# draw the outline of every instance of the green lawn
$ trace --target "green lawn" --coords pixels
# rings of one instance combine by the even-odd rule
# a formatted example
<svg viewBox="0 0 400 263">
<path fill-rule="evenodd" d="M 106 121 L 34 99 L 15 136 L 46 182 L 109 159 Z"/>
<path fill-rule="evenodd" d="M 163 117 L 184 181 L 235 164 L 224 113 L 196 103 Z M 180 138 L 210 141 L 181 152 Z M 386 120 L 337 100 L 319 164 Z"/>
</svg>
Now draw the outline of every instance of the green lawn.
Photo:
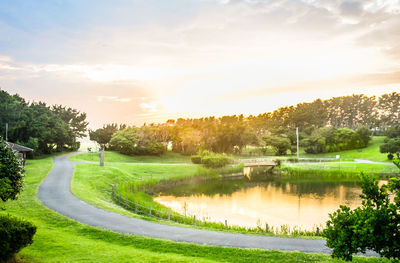
<svg viewBox="0 0 400 263">
<path fill-rule="evenodd" d="M 302 152 L 300 157 L 326 158 L 335 158 L 339 154 L 341 159 L 353 160 L 354 159 L 361 159 L 373 161 L 378 162 L 391 162 L 387 158 L 387 154 L 380 153 L 379 148 L 383 141 L 385 137 L 383 136 L 373 136 L 369 146 L 363 149 L 350 150 L 346 151 L 330 153 L 318 154 L 307 154 Z"/>
<path fill-rule="evenodd" d="M 36 196 L 39 184 L 46 176 L 52 167 L 51 157 L 40 160 L 30 161 L 26 169 L 25 186 L 24 190 L 17 201 L 8 201 L 3 205 L 4 209 L 1 213 L 7 213 L 24 218 L 34 223 L 38 228 L 33 244 L 22 250 L 19 255 L 23 262 L 341 262 L 331 259 L 328 255 L 293 252 L 286 252 L 252 249 L 225 248 L 173 242 L 131 235 L 124 235 L 84 225 L 64 217 L 43 206 L 37 201 Z M 356 257 L 353 262 L 388 262 L 387 259 Z"/>
<path fill-rule="evenodd" d="M 111 151 L 105 151 L 105 162 L 109 162 L 132 163 L 191 163 L 190 156 L 183 156 L 179 154 L 170 152 L 165 153 L 161 156 L 130 156 Z M 71 161 L 82 161 L 95 162 L 99 162 L 99 152 L 91 153 L 87 152 L 71 157 Z"/>
</svg>

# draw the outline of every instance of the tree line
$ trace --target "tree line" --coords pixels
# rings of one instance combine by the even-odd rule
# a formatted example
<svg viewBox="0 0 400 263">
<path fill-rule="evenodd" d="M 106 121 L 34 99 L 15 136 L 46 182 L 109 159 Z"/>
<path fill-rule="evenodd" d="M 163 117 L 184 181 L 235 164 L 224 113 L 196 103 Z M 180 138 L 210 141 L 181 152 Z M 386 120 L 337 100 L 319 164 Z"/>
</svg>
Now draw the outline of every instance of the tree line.
<svg viewBox="0 0 400 263">
<path fill-rule="evenodd" d="M 8 124 L 8 129 L 7 136 L 9 141 L 29 147 L 35 150 L 33 154 L 37 155 L 44 154 L 48 154 L 65 150 L 77 150 L 80 146 L 77 139 L 84 136 L 87 130 L 86 114 L 82 113 L 75 109 L 59 105 L 48 106 L 45 102 L 28 102 L 17 94 L 11 95 L 5 91 L 0 90 L 0 134 L 5 137 L 6 131 L 6 124 Z"/>
<path fill-rule="evenodd" d="M 172 151 L 186 155 L 193 155 L 202 150 L 207 150 L 218 153 L 240 153 L 246 145 L 258 146 L 261 150 L 273 149 L 275 154 L 282 155 L 296 152 L 296 134 L 295 129 L 299 127 L 301 144 L 310 153 L 332 152 L 367 147 L 371 132 L 382 135 L 389 128 L 395 125 L 400 125 L 400 93 L 393 92 L 379 97 L 359 95 L 336 97 L 326 100 L 318 99 L 309 103 L 300 103 L 295 106 L 282 107 L 272 112 L 246 117 L 242 115 L 225 116 L 218 118 L 212 116 L 207 118 L 169 120 L 165 123 L 145 125 L 139 128 L 123 125 L 109 124 L 89 133 L 91 138 L 108 148 L 129 154 L 160 154 L 170 147 Z"/>
</svg>

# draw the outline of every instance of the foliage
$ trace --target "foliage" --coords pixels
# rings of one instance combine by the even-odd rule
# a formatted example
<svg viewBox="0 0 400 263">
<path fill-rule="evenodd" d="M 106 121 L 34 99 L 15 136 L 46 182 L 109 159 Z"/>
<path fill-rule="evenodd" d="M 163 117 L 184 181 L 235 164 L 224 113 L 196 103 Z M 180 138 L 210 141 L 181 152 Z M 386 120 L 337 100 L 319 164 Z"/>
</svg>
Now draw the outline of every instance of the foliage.
<svg viewBox="0 0 400 263">
<path fill-rule="evenodd" d="M 380 124 L 384 126 L 399 125 L 400 125 L 400 93 L 392 92 L 394 93 L 388 94 L 383 94 L 378 100 L 377 109 L 380 113 Z"/>
<path fill-rule="evenodd" d="M 368 249 L 372 250 L 384 257 L 398 260 L 400 257 L 400 230 L 398 226 L 400 223 L 400 178 L 391 178 L 387 185 L 378 186 L 378 181 L 370 176 L 362 175 L 361 185 L 362 191 L 361 199 L 363 199 L 362 206 L 352 210 L 346 206 L 341 206 L 336 212 L 332 213 L 323 234 L 327 239 L 327 246 L 333 249 L 332 256 L 347 260 L 351 260 L 353 254 L 366 251 Z M 390 197 L 391 193 L 394 197 L 392 202 Z"/>
<path fill-rule="evenodd" d="M 385 143 L 380 146 L 380 152 L 383 153 L 396 154 L 399 158 L 400 156 L 400 137 L 396 138 L 390 139 L 385 139 Z"/>
<path fill-rule="evenodd" d="M 356 131 L 346 128 L 327 127 L 314 130 L 311 135 L 307 137 L 301 141 L 302 146 L 305 147 L 305 153 L 322 153 L 333 152 L 356 149 L 367 147 L 370 140 L 371 140 L 370 133 L 371 133 L 369 129 L 365 127 L 359 127 Z"/>
<path fill-rule="evenodd" d="M 71 108 L 67 108 L 59 105 L 55 105 L 51 107 L 42 102 L 36 102 L 28 103 L 18 95 L 11 95 L 4 91 L 0 90 L 0 123 L 0 135 L 5 134 L 5 124 L 9 123 L 8 140 L 12 142 L 17 142 L 23 145 L 33 148 L 35 155 L 46 154 L 57 151 L 70 150 L 75 150 L 79 148 L 78 138 L 83 136 L 86 130 L 88 124 L 85 120 L 87 115 Z"/>
<path fill-rule="evenodd" d="M 108 125 L 103 125 L 103 127 L 95 130 L 96 131 L 90 130 L 89 131 L 89 136 L 90 140 L 95 141 L 103 147 L 107 148 L 108 144 L 109 144 L 113 134 L 117 131 L 118 131 L 118 127 L 117 124 L 106 124 Z"/>
<path fill-rule="evenodd" d="M 234 160 L 230 157 L 224 154 L 218 154 L 211 152 L 207 150 L 202 150 L 204 151 L 199 151 L 199 153 L 200 154 L 191 156 L 191 159 L 192 163 L 197 164 L 203 164 L 205 167 L 210 168 L 221 168 L 227 165 L 228 164 L 232 164 Z"/>
<path fill-rule="evenodd" d="M 292 148 L 291 147 L 290 140 L 287 138 L 270 135 L 271 136 L 265 136 L 262 138 L 265 144 L 265 146 L 268 146 L 273 147 L 274 150 L 276 155 L 280 156 L 282 155 L 286 155 L 288 150 Z"/>
<path fill-rule="evenodd" d="M 396 158 L 398 159 L 394 159 L 393 162 L 397 167 L 398 168 L 400 169 L 400 158 Z"/>
<path fill-rule="evenodd" d="M 130 127 L 120 130 L 114 133 L 111 138 L 110 143 L 111 148 L 123 154 L 132 155 L 159 155 L 163 154 L 166 150 L 165 146 L 162 142 L 158 141 L 154 130 L 145 126 L 141 128 Z"/>
<path fill-rule="evenodd" d="M 191 159 L 192 163 L 197 164 L 201 164 L 202 157 L 199 155 L 195 155 L 191 156 Z"/>
<path fill-rule="evenodd" d="M 36 227 L 30 223 L 26 221 L 21 220 L 15 217 L 0 215 L 0 262 L 6 262 L 10 259 L 24 247 L 25 247 L 33 242 L 33 237 L 36 231 Z"/>
<path fill-rule="evenodd" d="M 1 200 L 5 202 L 9 199 L 16 199 L 23 186 L 23 168 L 21 162 L 13 150 L 8 146 L 4 140 L 0 136 L 0 196 Z"/>
<path fill-rule="evenodd" d="M 386 130 L 385 135 L 389 138 L 395 138 L 400 137 L 400 125 L 395 125 L 390 127 Z"/>
<path fill-rule="evenodd" d="M 224 154 L 213 154 L 209 155 L 206 155 L 201 158 L 201 162 L 205 167 L 210 168 L 220 168 L 232 163 L 233 163 L 233 159 L 228 156 Z"/>
</svg>

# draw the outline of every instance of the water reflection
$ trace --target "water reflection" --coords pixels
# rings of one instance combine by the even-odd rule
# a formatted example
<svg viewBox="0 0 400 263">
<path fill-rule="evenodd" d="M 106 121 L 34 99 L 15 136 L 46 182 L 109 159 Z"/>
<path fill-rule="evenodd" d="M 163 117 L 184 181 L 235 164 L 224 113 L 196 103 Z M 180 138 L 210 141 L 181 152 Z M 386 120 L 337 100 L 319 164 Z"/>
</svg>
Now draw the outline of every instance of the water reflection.
<svg viewBox="0 0 400 263">
<path fill-rule="evenodd" d="M 263 225 L 267 223 L 276 226 L 286 224 L 292 227 L 297 225 L 303 229 L 311 229 L 316 225 L 324 225 L 328 218 L 328 214 L 336 210 L 342 204 L 355 208 L 361 204 L 360 194 L 361 190 L 356 181 L 343 181 L 324 179 L 312 177 L 292 178 L 285 178 L 277 176 L 267 175 L 262 178 L 252 180 L 244 179 L 218 179 L 193 182 L 184 182 L 168 189 L 163 189 L 154 200 L 182 214 L 195 215 L 199 218 L 206 218 L 211 221 L 222 222 L 227 219 L 229 224 L 254 227 L 261 223 Z"/>
</svg>

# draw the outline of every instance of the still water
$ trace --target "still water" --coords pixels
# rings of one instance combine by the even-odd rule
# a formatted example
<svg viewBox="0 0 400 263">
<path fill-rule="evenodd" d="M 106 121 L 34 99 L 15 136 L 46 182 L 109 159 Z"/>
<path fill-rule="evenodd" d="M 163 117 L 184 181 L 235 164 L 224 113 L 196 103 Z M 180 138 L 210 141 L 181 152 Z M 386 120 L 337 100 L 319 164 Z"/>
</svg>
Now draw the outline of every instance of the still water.
<svg viewBox="0 0 400 263">
<path fill-rule="evenodd" d="M 267 223 L 271 226 L 287 225 L 291 227 L 296 226 L 308 231 L 318 226 L 324 226 L 325 222 L 329 219 L 328 214 L 338 209 L 340 205 L 346 205 L 354 208 L 361 205 L 361 190 L 356 181 L 349 179 L 323 179 L 319 176 L 285 177 L 267 174 L 250 180 L 245 177 L 233 178 L 224 178 L 201 180 L 195 179 L 182 182 L 176 185 L 165 186 L 157 189 L 158 195 L 154 200 L 181 214 L 194 215 L 198 218 L 205 218 L 209 221 L 222 222 L 228 219 L 228 224 L 253 227 Z M 381 180 L 380 184 L 385 183 Z"/>
</svg>

